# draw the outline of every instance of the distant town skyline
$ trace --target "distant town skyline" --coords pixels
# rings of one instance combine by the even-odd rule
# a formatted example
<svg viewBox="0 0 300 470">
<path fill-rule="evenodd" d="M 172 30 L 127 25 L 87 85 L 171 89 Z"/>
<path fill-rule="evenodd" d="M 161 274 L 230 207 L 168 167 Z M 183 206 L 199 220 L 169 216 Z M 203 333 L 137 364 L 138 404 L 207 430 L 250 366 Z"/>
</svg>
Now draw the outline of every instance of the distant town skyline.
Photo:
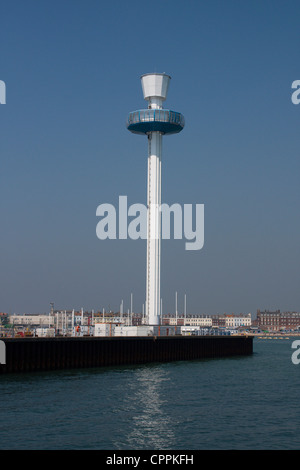
<svg viewBox="0 0 300 470">
<path fill-rule="evenodd" d="M 120 196 L 127 196 L 129 204 L 146 204 L 147 152 L 145 138 L 132 136 L 125 127 L 128 112 L 144 106 L 139 77 L 144 73 L 165 72 L 171 76 L 168 102 L 185 116 L 185 130 L 178 136 L 164 138 L 162 169 L 163 190 L 162 201 L 167 204 L 204 204 L 204 247 L 198 251 L 185 251 L 185 240 L 162 240 L 161 298 L 163 314 L 175 312 L 175 293 L 178 292 L 178 311 L 183 313 L 185 293 L 187 297 L 187 312 L 192 314 L 253 313 L 259 310 L 300 311 L 299 275 L 300 189 L 299 129 L 300 106 L 292 102 L 293 83 L 300 79 L 298 58 L 300 4 L 296 1 L 246 1 L 241 4 L 234 1 L 186 2 L 153 0 L 152 5 L 159 10 L 155 26 L 145 13 L 146 1 L 85 2 L 81 0 L 41 2 L 17 0 L 2 7 L 0 80 L 6 85 L 6 105 L 0 106 L 1 132 L 0 275 L 0 311 L 11 313 L 41 313 L 50 311 L 50 301 L 59 309 L 118 310 L 123 299 L 126 312 L 133 296 L 133 309 L 141 312 L 146 293 L 146 240 L 99 240 L 96 233 L 98 205 L 107 203 L 117 206 Z"/>
</svg>

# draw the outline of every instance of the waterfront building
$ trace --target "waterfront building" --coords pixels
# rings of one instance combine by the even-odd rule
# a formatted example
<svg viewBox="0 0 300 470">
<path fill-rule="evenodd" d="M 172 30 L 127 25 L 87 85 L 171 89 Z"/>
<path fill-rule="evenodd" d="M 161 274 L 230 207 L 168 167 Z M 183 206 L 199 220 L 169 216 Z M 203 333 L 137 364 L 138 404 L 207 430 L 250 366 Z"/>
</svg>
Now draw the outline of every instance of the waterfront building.
<svg viewBox="0 0 300 470">
<path fill-rule="evenodd" d="M 185 322 L 184 325 L 186 326 L 207 327 L 211 327 L 212 325 L 212 319 L 210 316 L 206 315 L 202 315 L 196 316 L 189 315 L 185 318 Z"/>
<path fill-rule="evenodd" d="M 162 325 L 171 325 L 197 327 L 213 327 L 230 328 L 234 329 L 244 327 L 250 327 L 252 323 L 251 314 L 243 314 L 235 315 L 231 314 L 213 315 L 192 315 L 190 314 L 185 316 L 183 315 L 162 315 Z"/>
<path fill-rule="evenodd" d="M 225 318 L 225 327 L 228 328 L 250 327 L 252 323 L 251 314 L 252 313 L 247 314 L 243 314 L 237 315 L 230 314 L 232 315 L 224 314 Z"/>
<path fill-rule="evenodd" d="M 257 312 L 257 317 L 255 323 L 256 326 L 264 330 L 273 331 L 286 330 L 284 329 L 293 330 L 300 328 L 300 312 L 280 312 L 280 310 L 272 311 L 266 310 L 262 311 L 258 309 Z"/>
<path fill-rule="evenodd" d="M 38 326 L 42 327 L 44 326 L 48 327 L 50 326 L 54 326 L 54 317 L 53 315 L 45 314 L 30 314 L 32 315 L 26 314 L 22 315 L 12 314 L 14 315 L 9 315 L 9 323 L 14 326 L 22 326 L 26 327 L 30 326 L 34 327 Z"/>
<path fill-rule="evenodd" d="M 185 319 L 183 315 L 179 315 L 163 314 L 161 317 L 161 321 L 162 325 L 180 326 L 184 326 L 185 323 Z"/>
<path fill-rule="evenodd" d="M 235 329 L 238 328 L 247 328 L 251 327 L 252 323 L 251 313 L 245 314 L 240 314 L 236 315 L 232 314 L 225 314 L 227 313 L 220 315 L 213 315 L 212 318 L 212 323 L 214 327 L 231 328 Z"/>
</svg>

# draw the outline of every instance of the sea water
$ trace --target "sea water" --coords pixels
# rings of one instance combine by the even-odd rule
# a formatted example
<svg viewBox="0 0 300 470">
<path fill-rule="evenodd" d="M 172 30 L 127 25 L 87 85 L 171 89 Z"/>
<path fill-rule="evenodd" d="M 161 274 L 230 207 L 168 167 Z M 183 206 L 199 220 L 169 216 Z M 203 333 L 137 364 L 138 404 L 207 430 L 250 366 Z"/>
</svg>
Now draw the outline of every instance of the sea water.
<svg viewBox="0 0 300 470">
<path fill-rule="evenodd" d="M 0 376 L 0 449 L 60 450 L 65 449 L 135 450 L 270 449 L 298 449 L 300 445 L 299 433 L 300 419 L 299 393 L 300 389 L 300 366 L 292 362 L 292 342 L 297 338 L 281 339 L 254 339 L 253 355 L 228 358 L 160 363 L 146 365 L 5 375 Z"/>
</svg>

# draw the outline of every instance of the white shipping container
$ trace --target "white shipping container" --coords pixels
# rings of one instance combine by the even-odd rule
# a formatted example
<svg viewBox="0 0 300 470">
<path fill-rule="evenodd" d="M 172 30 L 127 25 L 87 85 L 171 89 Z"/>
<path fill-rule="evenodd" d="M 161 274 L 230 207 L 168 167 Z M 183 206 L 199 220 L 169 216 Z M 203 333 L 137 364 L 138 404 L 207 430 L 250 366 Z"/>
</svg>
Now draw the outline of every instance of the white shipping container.
<svg viewBox="0 0 300 470">
<path fill-rule="evenodd" d="M 114 336 L 173 336 L 176 334 L 181 334 L 180 327 L 172 326 L 155 326 L 144 325 L 140 326 L 116 326 L 114 332 Z"/>
<path fill-rule="evenodd" d="M 94 336 L 98 337 L 102 337 L 113 336 L 115 327 L 113 324 L 100 323 L 96 323 L 94 329 Z"/>
<path fill-rule="evenodd" d="M 141 336 L 147 336 L 152 335 L 152 333 L 149 326 L 116 326 L 114 332 L 114 336 L 134 336 L 132 337 Z"/>
<path fill-rule="evenodd" d="M 36 328 L 35 333 L 37 337 L 54 337 L 55 335 L 55 329 L 53 328 Z"/>
</svg>

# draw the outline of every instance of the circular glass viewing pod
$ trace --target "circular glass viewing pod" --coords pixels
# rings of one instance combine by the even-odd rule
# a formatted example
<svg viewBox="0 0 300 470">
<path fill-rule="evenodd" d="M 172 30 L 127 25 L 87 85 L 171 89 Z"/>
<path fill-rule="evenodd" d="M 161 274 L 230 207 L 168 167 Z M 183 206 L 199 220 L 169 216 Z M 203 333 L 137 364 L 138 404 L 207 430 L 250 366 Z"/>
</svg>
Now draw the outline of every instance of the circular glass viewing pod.
<svg viewBox="0 0 300 470">
<path fill-rule="evenodd" d="M 163 134 L 172 134 L 180 132 L 183 128 L 185 123 L 183 115 L 177 112 L 169 110 L 161 109 L 144 109 L 130 112 L 127 121 L 127 126 L 128 130 L 134 133 L 139 134 L 147 134 L 150 132 L 160 132 Z"/>
</svg>

